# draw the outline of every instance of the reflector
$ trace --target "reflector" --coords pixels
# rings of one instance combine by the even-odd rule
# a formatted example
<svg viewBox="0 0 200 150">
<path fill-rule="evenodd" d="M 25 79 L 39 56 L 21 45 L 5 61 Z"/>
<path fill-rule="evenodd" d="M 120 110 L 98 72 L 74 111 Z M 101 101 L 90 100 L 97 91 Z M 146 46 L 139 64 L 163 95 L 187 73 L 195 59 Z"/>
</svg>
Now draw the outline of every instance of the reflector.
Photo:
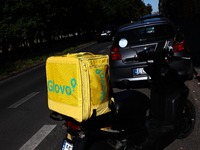
<svg viewBox="0 0 200 150">
<path fill-rule="evenodd" d="M 81 128 L 81 127 L 72 122 L 68 121 L 66 121 L 66 125 L 71 128 L 73 129 L 80 130 Z"/>
</svg>

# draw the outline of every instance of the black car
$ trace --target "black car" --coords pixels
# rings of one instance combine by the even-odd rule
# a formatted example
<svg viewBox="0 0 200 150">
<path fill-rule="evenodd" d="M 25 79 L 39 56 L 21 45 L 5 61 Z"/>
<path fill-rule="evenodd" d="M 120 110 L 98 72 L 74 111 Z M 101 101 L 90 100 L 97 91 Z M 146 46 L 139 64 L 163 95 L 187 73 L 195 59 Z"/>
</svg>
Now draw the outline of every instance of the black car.
<svg viewBox="0 0 200 150">
<path fill-rule="evenodd" d="M 137 83 L 147 82 L 148 76 L 143 68 L 148 66 L 146 62 L 139 62 L 134 59 L 136 53 L 147 50 L 156 51 L 159 42 L 167 41 L 169 46 L 173 46 L 174 50 L 174 55 L 183 58 L 179 60 L 175 60 L 169 65 L 173 68 L 178 71 L 178 73 L 182 76 L 184 80 L 188 80 L 193 78 L 193 67 L 189 48 L 188 47 L 184 40 L 184 36 L 174 25 L 168 18 L 159 17 L 157 18 L 153 18 L 149 19 L 141 20 L 137 22 L 127 24 L 119 27 L 114 38 L 113 44 L 110 51 L 110 68 L 111 82 L 118 88 L 129 88 L 133 87 Z M 175 42 L 175 37 L 179 36 L 179 42 Z"/>
<path fill-rule="evenodd" d="M 165 17 L 160 13 L 159 12 L 157 13 L 151 14 L 143 16 L 140 17 L 140 20 L 153 18 L 158 17 Z"/>
<path fill-rule="evenodd" d="M 104 29 L 100 30 L 97 32 L 96 33 L 96 39 L 98 43 L 100 42 L 112 40 L 112 39 L 114 36 L 117 29 L 118 28 L 114 25 L 106 25 Z"/>
</svg>

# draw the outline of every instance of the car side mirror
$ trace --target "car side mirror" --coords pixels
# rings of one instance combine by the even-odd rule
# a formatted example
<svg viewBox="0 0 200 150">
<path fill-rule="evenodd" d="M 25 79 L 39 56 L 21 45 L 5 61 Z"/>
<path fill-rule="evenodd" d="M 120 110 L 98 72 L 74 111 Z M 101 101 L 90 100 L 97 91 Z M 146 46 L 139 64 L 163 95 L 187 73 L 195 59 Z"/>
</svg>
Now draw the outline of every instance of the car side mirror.
<svg viewBox="0 0 200 150">
<path fill-rule="evenodd" d="M 184 40 L 184 36 L 183 32 L 179 29 L 176 35 L 175 36 L 174 41 L 175 43 L 179 43 L 183 41 Z"/>
</svg>

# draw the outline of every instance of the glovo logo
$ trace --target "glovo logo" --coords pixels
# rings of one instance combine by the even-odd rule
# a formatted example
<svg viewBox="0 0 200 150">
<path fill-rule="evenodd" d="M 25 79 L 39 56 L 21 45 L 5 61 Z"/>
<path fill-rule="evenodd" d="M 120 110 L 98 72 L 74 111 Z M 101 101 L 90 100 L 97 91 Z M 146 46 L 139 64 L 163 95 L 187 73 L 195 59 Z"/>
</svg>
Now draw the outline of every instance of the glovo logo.
<svg viewBox="0 0 200 150">
<path fill-rule="evenodd" d="M 50 92 L 54 92 L 64 94 L 71 95 L 71 93 L 72 91 L 70 86 L 60 85 L 56 84 L 54 81 L 50 80 L 48 82 L 48 89 Z M 71 85 L 73 89 L 73 93 L 75 90 L 76 85 L 76 81 L 73 77 L 73 79 L 71 79 Z"/>
<path fill-rule="evenodd" d="M 96 74 L 100 75 L 101 81 L 101 88 L 102 92 L 100 94 L 100 100 L 103 102 L 106 98 L 106 91 L 105 93 L 106 90 L 105 81 L 104 77 L 105 79 L 105 74 L 101 71 L 103 70 L 96 69 Z"/>
</svg>

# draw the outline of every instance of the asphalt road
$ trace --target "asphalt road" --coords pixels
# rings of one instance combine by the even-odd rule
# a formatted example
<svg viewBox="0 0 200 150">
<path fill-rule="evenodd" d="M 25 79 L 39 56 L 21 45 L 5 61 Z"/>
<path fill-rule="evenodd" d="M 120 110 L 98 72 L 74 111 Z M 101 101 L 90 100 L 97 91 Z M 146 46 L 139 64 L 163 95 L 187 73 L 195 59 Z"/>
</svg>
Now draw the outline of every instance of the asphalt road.
<svg viewBox="0 0 200 150">
<path fill-rule="evenodd" d="M 65 133 L 62 129 L 61 126 L 63 122 L 58 122 L 50 119 L 49 115 L 51 111 L 48 109 L 47 100 L 47 92 L 45 70 L 45 63 L 44 63 L 36 67 L 11 77 L 5 80 L 0 82 L 0 150 L 18 150 L 60 150 L 61 148 L 63 138 L 65 138 Z M 196 84 L 199 82 L 195 79 L 186 82 L 186 84 L 190 89 L 189 99 L 195 104 L 197 115 L 197 117 L 195 129 L 191 135 L 187 138 L 182 140 L 177 140 L 167 147 L 166 150 L 177 150 L 181 149 L 190 150 L 196 150 L 200 149 L 200 131 L 198 127 L 200 126 L 199 116 L 200 108 L 200 85 Z M 111 46 L 111 42 L 106 42 L 98 44 L 95 42 L 93 42 L 80 48 L 76 49 L 72 52 L 88 51 L 97 54 L 108 54 Z M 143 92 L 149 96 L 149 89 L 144 88 L 142 89 L 137 89 Z M 115 92 L 122 91 L 118 89 L 114 89 Z"/>
</svg>

